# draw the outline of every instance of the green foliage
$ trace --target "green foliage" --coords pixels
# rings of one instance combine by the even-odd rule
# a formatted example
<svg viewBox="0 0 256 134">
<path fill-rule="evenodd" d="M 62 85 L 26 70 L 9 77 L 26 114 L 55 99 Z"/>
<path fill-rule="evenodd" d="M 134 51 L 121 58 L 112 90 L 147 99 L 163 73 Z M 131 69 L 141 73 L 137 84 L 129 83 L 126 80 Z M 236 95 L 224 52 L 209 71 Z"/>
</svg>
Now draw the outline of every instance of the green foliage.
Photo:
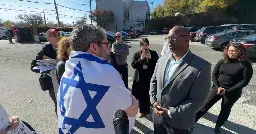
<svg viewBox="0 0 256 134">
<path fill-rule="evenodd" d="M 153 18 L 164 17 L 164 10 L 162 5 L 159 5 L 154 9 L 153 14 Z"/>
<path fill-rule="evenodd" d="M 198 11 L 201 12 L 213 11 L 220 10 L 226 10 L 228 6 L 232 5 L 236 0 L 204 0 L 199 4 Z"/>
<path fill-rule="evenodd" d="M 256 0 L 233 0 L 235 1 L 231 4 L 229 6 L 227 9 L 228 14 L 235 16 L 237 19 L 238 17 L 239 23 L 256 23 L 256 9 L 255 11 Z"/>
<path fill-rule="evenodd" d="M 43 24 L 43 20 L 42 16 L 35 14 L 28 14 L 30 15 L 24 14 L 20 14 L 16 17 L 19 19 L 26 22 L 28 24 L 34 26 L 39 26 Z"/>
<path fill-rule="evenodd" d="M 114 13 L 112 11 L 104 10 L 96 10 L 90 14 L 90 18 L 95 22 L 98 23 L 96 24 L 102 27 L 105 28 L 110 24 L 115 21 Z"/>
</svg>

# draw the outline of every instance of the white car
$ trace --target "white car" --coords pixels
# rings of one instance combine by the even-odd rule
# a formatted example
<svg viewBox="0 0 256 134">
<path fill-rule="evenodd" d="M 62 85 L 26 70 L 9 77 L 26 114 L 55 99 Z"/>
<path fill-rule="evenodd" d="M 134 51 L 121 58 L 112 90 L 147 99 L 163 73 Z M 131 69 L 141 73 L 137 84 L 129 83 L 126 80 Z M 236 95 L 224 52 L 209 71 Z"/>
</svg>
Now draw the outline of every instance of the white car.
<svg viewBox="0 0 256 134">
<path fill-rule="evenodd" d="M 5 34 L 7 30 L 7 29 L 0 27 L 0 39 L 7 39 L 6 34 Z"/>
</svg>

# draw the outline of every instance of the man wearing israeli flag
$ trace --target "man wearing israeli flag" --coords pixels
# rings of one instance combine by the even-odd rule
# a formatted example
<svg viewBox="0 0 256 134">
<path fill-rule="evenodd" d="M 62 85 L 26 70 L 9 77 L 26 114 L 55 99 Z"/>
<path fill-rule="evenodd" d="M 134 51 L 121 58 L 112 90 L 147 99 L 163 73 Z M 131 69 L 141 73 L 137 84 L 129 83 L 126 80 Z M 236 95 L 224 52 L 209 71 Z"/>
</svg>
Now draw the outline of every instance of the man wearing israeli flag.
<svg viewBox="0 0 256 134">
<path fill-rule="evenodd" d="M 115 70 L 113 66 L 109 64 L 107 59 L 110 53 L 109 44 L 107 39 L 106 32 L 103 28 L 84 24 L 75 28 L 72 32 L 70 41 L 72 49 L 69 60 L 65 63 L 65 71 L 62 77 L 58 94 L 58 120 L 59 134 L 114 134 L 113 119 L 114 112 L 119 109 L 125 110 L 130 119 L 137 114 L 138 107 L 138 103 L 135 98 L 131 95 L 130 91 L 126 89 L 119 73 Z"/>
</svg>

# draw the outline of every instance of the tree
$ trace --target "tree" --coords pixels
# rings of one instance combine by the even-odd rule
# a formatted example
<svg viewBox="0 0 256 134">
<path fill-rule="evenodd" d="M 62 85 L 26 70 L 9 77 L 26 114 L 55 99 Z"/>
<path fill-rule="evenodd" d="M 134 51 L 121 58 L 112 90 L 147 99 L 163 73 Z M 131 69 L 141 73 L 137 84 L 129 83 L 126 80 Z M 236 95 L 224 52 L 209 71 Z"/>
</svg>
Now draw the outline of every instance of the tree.
<svg viewBox="0 0 256 134">
<path fill-rule="evenodd" d="M 101 26 L 101 27 L 105 28 L 110 24 L 115 21 L 114 13 L 112 11 L 104 10 L 96 10 L 92 12 L 91 11 L 90 17 L 93 21 L 97 23 L 97 25 Z"/>
<path fill-rule="evenodd" d="M 212 11 L 221 10 L 225 11 L 229 6 L 233 4 L 236 0 L 203 0 L 199 5 L 198 10 L 199 12 L 203 12 Z"/>
<path fill-rule="evenodd" d="M 74 25 L 81 25 L 86 24 L 87 18 L 86 13 L 85 15 L 74 23 Z"/>
<path fill-rule="evenodd" d="M 30 15 L 24 14 L 20 14 L 16 17 L 19 19 L 33 26 L 39 26 L 43 24 L 43 19 L 40 15 L 34 14 L 28 14 Z"/>
<path fill-rule="evenodd" d="M 154 10 L 153 13 L 153 18 L 162 17 L 164 17 L 164 11 L 163 6 L 159 4 Z"/>
<path fill-rule="evenodd" d="M 174 16 L 175 13 L 179 12 L 183 14 L 187 14 L 191 13 L 191 11 L 194 7 L 193 8 L 190 4 L 194 1 L 190 0 L 165 0 L 163 8 L 164 10 L 164 16 Z"/>
<path fill-rule="evenodd" d="M 46 24 L 46 26 L 52 28 L 57 27 L 57 24 L 52 21 L 48 21 Z"/>
<path fill-rule="evenodd" d="M 229 5 L 227 9 L 227 13 L 231 15 L 232 15 L 238 19 L 239 23 L 256 23 L 256 12 L 255 7 L 256 1 L 254 0 L 233 0 Z"/>
</svg>

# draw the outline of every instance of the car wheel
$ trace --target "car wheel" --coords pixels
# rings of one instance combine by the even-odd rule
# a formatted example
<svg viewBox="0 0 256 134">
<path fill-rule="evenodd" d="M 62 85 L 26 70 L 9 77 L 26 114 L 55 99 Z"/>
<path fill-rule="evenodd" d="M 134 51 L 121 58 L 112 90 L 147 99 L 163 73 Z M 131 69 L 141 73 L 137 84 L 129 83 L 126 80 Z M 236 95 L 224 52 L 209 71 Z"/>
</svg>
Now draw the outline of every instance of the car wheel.
<svg viewBox="0 0 256 134">
<path fill-rule="evenodd" d="M 5 36 L 3 36 L 2 38 L 3 40 L 7 40 L 9 39 Z"/>
<path fill-rule="evenodd" d="M 230 42 L 225 42 L 227 43 L 223 43 L 221 46 L 221 50 L 224 50 L 225 48 L 229 43 Z"/>
<path fill-rule="evenodd" d="M 191 42 L 195 42 L 195 38 L 193 37 L 191 40 Z"/>
</svg>

